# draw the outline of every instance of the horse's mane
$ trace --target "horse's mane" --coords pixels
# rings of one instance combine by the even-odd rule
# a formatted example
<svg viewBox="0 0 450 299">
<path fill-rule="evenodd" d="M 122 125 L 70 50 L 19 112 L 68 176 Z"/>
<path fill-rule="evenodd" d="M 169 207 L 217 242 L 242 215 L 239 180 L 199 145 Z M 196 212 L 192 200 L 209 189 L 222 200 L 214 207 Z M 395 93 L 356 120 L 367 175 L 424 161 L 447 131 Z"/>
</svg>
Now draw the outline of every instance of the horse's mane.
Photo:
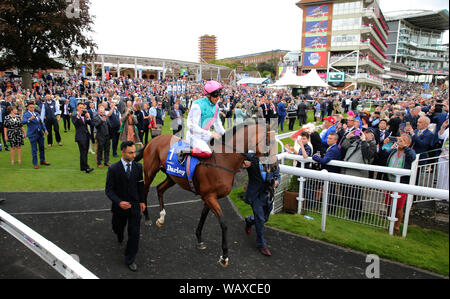
<svg viewBox="0 0 450 299">
<path fill-rule="evenodd" d="M 247 121 L 234 126 L 226 131 L 224 135 L 222 137 L 222 141 L 225 142 L 225 140 L 231 140 L 227 138 L 230 137 L 232 137 L 236 135 L 236 134 L 239 130 L 244 129 L 249 126 L 256 125 L 254 126 L 259 125 L 256 123 Z M 228 139 L 225 139 L 226 138 Z"/>
</svg>

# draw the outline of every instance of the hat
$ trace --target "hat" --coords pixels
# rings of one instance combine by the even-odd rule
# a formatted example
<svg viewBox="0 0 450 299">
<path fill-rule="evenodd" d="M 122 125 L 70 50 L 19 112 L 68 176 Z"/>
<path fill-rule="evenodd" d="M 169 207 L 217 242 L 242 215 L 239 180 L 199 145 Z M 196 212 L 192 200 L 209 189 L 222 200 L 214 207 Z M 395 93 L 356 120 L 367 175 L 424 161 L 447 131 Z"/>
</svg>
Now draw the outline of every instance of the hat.
<svg viewBox="0 0 450 299">
<path fill-rule="evenodd" d="M 335 124 L 336 121 L 334 117 L 330 116 L 326 118 L 324 118 L 324 122 L 326 119 L 326 121 L 330 121 L 331 123 Z"/>
<path fill-rule="evenodd" d="M 373 128 L 363 128 L 362 131 L 364 132 L 368 132 L 374 134 L 375 134 L 375 132 Z"/>
<path fill-rule="evenodd" d="M 34 105 L 35 104 L 31 101 L 27 101 L 25 104 L 26 108 L 27 107 L 30 105 Z"/>
</svg>

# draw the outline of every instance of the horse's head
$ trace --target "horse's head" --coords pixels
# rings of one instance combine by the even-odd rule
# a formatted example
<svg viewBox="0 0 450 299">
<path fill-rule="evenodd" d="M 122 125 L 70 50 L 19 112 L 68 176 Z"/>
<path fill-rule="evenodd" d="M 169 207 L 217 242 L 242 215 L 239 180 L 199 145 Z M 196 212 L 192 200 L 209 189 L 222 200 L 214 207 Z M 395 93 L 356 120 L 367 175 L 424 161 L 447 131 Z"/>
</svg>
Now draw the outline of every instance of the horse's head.
<svg viewBox="0 0 450 299">
<path fill-rule="evenodd" d="M 240 154 L 255 153 L 262 163 L 270 168 L 275 165 L 276 167 L 277 159 L 276 155 L 277 153 L 277 143 L 275 137 L 276 133 L 273 128 L 277 126 L 269 126 L 264 119 L 258 121 L 255 123 L 243 123 L 236 126 L 226 132 L 220 145 L 216 144 L 215 152 L 225 151 L 225 153 L 236 153 Z"/>
</svg>

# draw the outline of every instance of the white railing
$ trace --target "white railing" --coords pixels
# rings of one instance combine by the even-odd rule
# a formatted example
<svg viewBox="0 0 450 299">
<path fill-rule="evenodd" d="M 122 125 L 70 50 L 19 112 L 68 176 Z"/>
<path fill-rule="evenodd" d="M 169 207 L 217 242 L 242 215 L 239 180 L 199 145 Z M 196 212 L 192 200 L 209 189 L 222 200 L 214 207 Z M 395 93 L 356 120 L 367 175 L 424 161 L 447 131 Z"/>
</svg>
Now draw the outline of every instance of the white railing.
<svg viewBox="0 0 450 299">
<path fill-rule="evenodd" d="M 440 155 L 436 157 L 432 157 L 424 159 L 421 159 L 418 167 L 416 185 L 424 187 L 442 189 L 448 189 L 449 185 L 449 154 L 445 155 Z M 421 202 L 425 201 L 440 200 L 445 198 L 439 198 L 428 195 L 426 196 L 418 196 L 414 197 L 414 202 Z"/>
<path fill-rule="evenodd" d="M 418 157 L 409 170 L 337 161 L 330 161 L 327 165 L 358 170 L 378 172 L 394 175 L 396 183 L 385 181 L 314 170 L 304 169 L 305 163 L 315 163 L 311 158 L 305 159 L 301 156 L 282 153 L 277 156 L 281 162 L 280 169 L 282 173 L 299 177 L 298 214 L 304 210 L 322 214 L 322 231 L 325 227 L 327 214 L 332 213 L 333 217 L 345 219 L 364 224 L 389 229 L 389 235 L 393 235 L 394 225 L 398 220 L 396 216 L 397 202 L 401 195 L 400 193 L 407 194 L 403 233 L 406 237 L 409 219 L 409 215 L 413 201 L 413 196 L 424 196 L 445 199 L 449 198 L 448 190 L 434 189 L 415 185 L 418 162 Z M 295 160 L 301 163 L 302 168 L 283 165 L 286 159 Z M 410 177 L 410 184 L 400 184 L 400 178 L 405 175 Z"/>
<path fill-rule="evenodd" d="M 0 209 L 0 227 L 9 233 L 36 254 L 64 277 L 71 279 L 99 279 L 97 277 L 78 262 L 70 255 L 65 252 L 57 246 L 43 237 L 39 234 L 12 216 Z"/>
</svg>

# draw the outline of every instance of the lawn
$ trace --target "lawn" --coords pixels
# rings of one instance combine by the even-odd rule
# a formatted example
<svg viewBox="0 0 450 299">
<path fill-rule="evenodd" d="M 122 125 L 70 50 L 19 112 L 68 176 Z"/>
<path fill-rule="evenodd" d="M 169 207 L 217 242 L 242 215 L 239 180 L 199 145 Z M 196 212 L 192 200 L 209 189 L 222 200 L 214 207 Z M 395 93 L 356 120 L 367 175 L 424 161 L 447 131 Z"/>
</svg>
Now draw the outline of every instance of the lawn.
<svg viewBox="0 0 450 299">
<path fill-rule="evenodd" d="M 96 155 L 88 154 L 88 162 L 90 166 L 95 169 L 92 173 L 88 174 L 79 170 L 79 150 L 74 138 L 75 133 L 73 125 L 70 132 L 64 133 L 63 124 L 61 119 L 60 124 L 60 130 L 63 146 L 58 146 L 55 141 L 53 147 L 47 148 L 47 138 L 45 144 L 45 154 L 47 162 L 51 163 L 51 166 L 42 166 L 37 170 L 33 169 L 31 151 L 31 147 L 27 138 L 25 144 L 22 148 L 22 164 L 10 165 L 10 153 L 5 151 L 0 152 L 0 191 L 4 192 L 69 191 L 98 190 L 104 189 L 106 180 L 107 169 L 98 169 L 96 166 Z M 163 134 L 171 134 L 170 123 L 170 119 L 167 115 L 163 129 Z M 165 179 L 165 175 L 160 171 L 151 185 L 156 186 Z M 111 153 L 111 163 L 117 162 L 121 158 L 113 158 Z M 297 130 L 300 128 L 297 121 L 294 129 Z M 287 133 L 288 126 L 286 122 L 285 129 Z"/>
<path fill-rule="evenodd" d="M 321 232 L 321 214 L 309 213 L 305 214 L 315 219 L 313 220 L 306 220 L 303 215 L 280 214 L 272 215 L 266 225 L 272 227 L 291 232 L 297 234 L 339 245 L 344 247 L 371 254 L 375 254 L 382 258 L 384 258 L 431 271 L 442 275 L 449 276 L 449 234 L 435 230 L 425 229 L 415 226 L 409 226 L 407 238 L 402 238 L 397 236 L 391 237 L 386 230 L 367 226 L 331 217 L 327 217 L 326 232 Z M 244 218 L 253 214 L 250 206 L 244 203 L 241 199 L 244 193 L 242 187 L 231 191 L 230 197 Z"/>
</svg>

